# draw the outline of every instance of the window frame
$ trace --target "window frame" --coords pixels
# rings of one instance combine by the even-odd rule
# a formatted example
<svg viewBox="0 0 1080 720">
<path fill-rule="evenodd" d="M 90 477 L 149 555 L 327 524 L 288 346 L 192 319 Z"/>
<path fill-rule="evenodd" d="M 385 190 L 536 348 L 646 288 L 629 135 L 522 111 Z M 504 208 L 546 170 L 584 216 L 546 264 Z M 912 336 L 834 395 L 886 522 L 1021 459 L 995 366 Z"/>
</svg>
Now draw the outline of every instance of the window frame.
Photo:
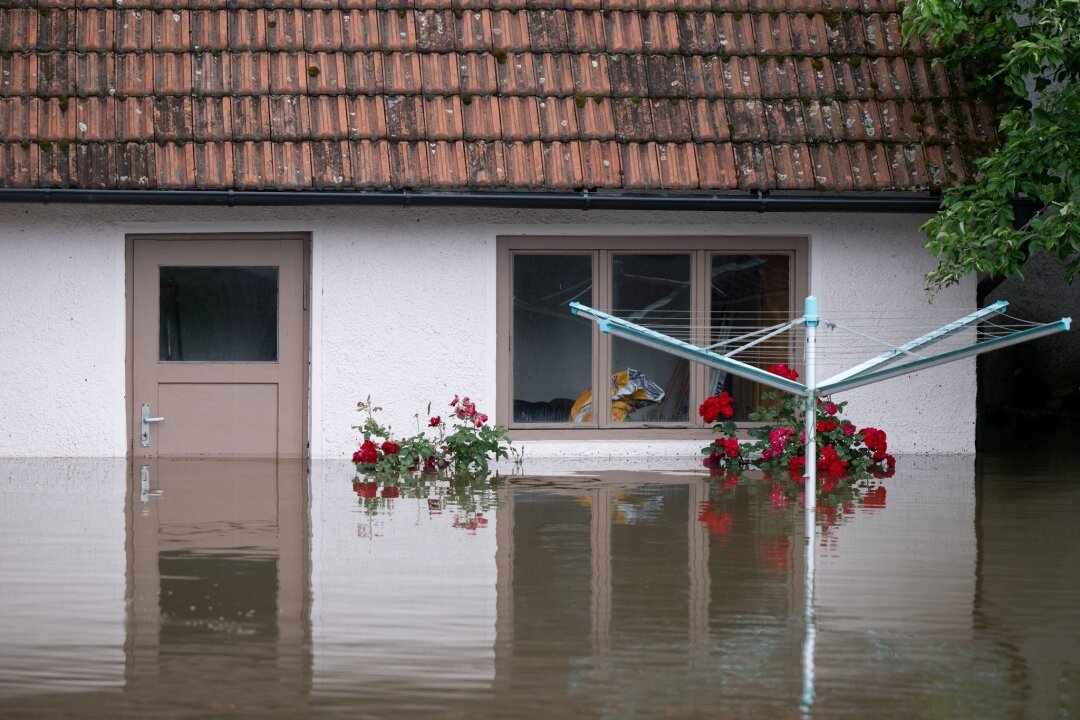
<svg viewBox="0 0 1080 720">
<path fill-rule="evenodd" d="M 612 337 L 602 338 L 596 324 L 591 322 L 592 388 L 599 401 L 590 424 L 548 423 L 513 423 L 513 256 L 518 255 L 586 255 L 592 258 L 593 299 L 599 309 L 604 310 L 609 304 L 612 292 L 612 256 L 618 254 L 689 254 L 691 263 L 692 310 L 704 325 L 708 318 L 710 298 L 708 274 L 712 259 L 715 255 L 785 255 L 789 257 L 789 304 L 795 313 L 809 292 L 809 238 L 805 236 L 562 236 L 516 235 L 497 237 L 497 318 L 497 383 L 496 416 L 498 423 L 508 426 L 514 439 L 692 439 L 709 437 L 711 430 L 696 413 L 697 404 L 704 398 L 708 369 L 699 363 L 690 362 L 689 417 L 686 422 L 643 424 L 610 422 L 611 402 L 609 393 L 595 393 L 596 387 L 607 387 L 612 350 Z"/>
</svg>

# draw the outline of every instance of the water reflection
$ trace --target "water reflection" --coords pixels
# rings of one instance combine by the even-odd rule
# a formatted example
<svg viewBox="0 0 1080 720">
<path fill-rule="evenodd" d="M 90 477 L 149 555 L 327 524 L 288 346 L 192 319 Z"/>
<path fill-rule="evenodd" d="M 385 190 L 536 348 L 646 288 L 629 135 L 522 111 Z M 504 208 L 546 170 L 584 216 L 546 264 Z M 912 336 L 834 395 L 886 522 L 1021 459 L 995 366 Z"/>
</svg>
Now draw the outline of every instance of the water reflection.
<svg viewBox="0 0 1080 720">
<path fill-rule="evenodd" d="M 160 462 L 143 468 L 110 461 L 0 460 L 0 716 L 210 716 L 230 714 L 290 717 L 319 715 L 499 717 L 598 716 L 639 717 L 1080 717 L 1080 537 L 1074 520 L 1080 508 L 1080 482 L 1070 466 L 1041 467 L 988 458 L 906 458 L 886 489 L 820 518 L 814 584 L 807 584 L 801 509 L 768 483 L 684 474 L 609 472 L 569 477 L 515 479 L 470 500 L 442 488 L 413 493 L 351 487 L 349 465 L 235 461 Z"/>
</svg>

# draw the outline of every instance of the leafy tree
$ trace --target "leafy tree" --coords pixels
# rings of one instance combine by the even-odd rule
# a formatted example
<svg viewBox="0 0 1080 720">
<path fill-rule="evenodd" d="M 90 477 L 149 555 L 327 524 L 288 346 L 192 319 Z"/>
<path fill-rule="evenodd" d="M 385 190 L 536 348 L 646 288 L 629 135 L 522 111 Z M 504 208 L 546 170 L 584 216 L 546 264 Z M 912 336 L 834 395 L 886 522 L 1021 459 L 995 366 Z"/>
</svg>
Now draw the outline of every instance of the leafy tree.
<svg viewBox="0 0 1080 720">
<path fill-rule="evenodd" d="M 1002 277 L 1022 276 L 1022 265 L 1031 253 L 1042 248 L 1061 258 L 1068 283 L 1080 272 L 1080 15 L 1080 0 L 909 0 L 904 11 L 904 29 L 909 42 L 924 36 L 943 53 L 938 61 L 963 68 L 970 92 L 993 103 L 1000 110 L 999 145 L 976 161 L 977 174 L 972 183 L 945 188 L 941 211 L 921 227 L 928 237 L 926 247 L 938 258 L 939 266 L 926 277 L 929 290 L 951 285 L 973 272 Z M 1042 210 L 1032 217 L 1017 220 L 1011 200 L 1025 195 L 1041 203 Z"/>
</svg>

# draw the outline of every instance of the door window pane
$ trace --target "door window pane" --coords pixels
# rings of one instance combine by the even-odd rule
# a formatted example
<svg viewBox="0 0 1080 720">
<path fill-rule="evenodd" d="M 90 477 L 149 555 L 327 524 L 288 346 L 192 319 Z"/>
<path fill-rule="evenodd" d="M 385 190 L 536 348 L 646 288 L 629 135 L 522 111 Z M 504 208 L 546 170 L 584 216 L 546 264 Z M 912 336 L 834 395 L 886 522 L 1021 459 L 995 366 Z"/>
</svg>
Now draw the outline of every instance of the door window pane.
<svg viewBox="0 0 1080 720">
<path fill-rule="evenodd" d="M 710 327 L 711 343 L 722 342 L 748 332 L 789 320 L 791 308 L 789 287 L 790 257 L 783 255 L 714 255 L 711 260 Z M 719 369 L 710 369 L 707 393 L 714 395 L 726 390 L 734 399 L 736 420 L 744 420 L 757 405 L 764 385 L 733 376 Z M 776 363 L 791 363 L 794 349 L 791 345 L 792 333 L 783 333 L 741 354 L 734 355 L 735 359 L 764 368 Z"/>
<path fill-rule="evenodd" d="M 278 267 L 160 267 L 159 357 L 160 361 L 277 361 L 278 293 Z"/>
<path fill-rule="evenodd" d="M 680 339 L 687 339 L 691 321 L 691 258 L 689 254 L 619 254 L 613 256 L 612 271 L 613 314 Z M 690 364 L 685 359 L 620 338 L 612 338 L 611 386 L 612 400 L 611 422 L 686 422 L 689 418 Z"/>
<path fill-rule="evenodd" d="M 590 306 L 592 302 L 592 257 L 588 255 L 514 255 L 513 263 L 513 422 L 518 423 L 543 423 L 590 422 L 592 418 L 587 405 L 591 392 L 591 371 L 592 357 L 591 324 L 571 314 L 567 305 L 575 300 Z"/>
</svg>

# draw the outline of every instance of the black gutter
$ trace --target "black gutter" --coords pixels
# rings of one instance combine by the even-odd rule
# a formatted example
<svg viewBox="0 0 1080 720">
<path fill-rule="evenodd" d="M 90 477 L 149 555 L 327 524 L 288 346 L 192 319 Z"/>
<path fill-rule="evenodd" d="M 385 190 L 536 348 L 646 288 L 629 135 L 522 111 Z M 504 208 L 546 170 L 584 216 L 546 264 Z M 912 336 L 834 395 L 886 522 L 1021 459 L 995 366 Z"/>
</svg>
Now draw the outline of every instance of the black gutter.
<svg viewBox="0 0 1080 720">
<path fill-rule="evenodd" d="M 546 209 L 789 212 L 935 213 L 940 207 L 940 197 L 925 195 L 773 195 L 763 192 L 745 195 L 665 194 L 599 192 L 427 191 L 398 190 L 388 191 L 256 191 L 234 190 L 119 190 L 2 188 L 0 192 L 0 202 L 21 203 L 123 204 L 193 206 L 370 206 Z"/>
</svg>

